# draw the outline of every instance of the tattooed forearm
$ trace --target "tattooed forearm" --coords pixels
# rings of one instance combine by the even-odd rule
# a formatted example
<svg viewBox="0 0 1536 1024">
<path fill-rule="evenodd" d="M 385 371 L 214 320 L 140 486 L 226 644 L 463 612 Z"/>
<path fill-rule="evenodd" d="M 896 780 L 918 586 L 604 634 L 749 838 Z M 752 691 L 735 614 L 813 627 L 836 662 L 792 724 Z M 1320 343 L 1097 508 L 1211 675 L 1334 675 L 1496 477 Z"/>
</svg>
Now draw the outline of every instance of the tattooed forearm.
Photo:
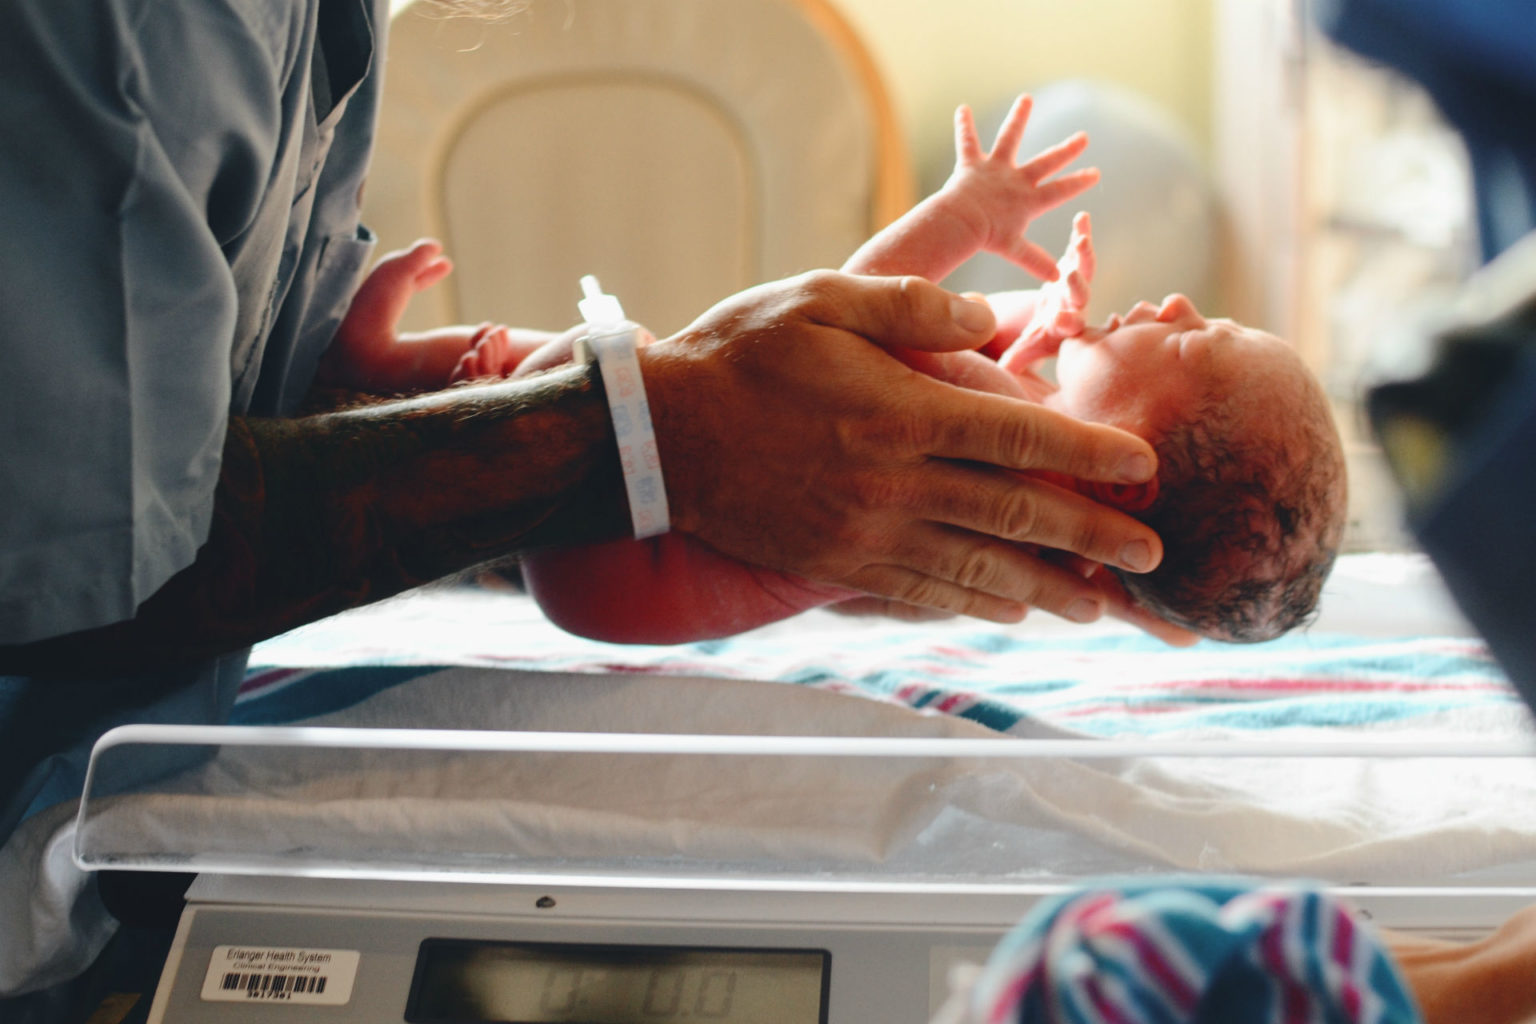
<svg viewBox="0 0 1536 1024">
<path fill-rule="evenodd" d="M 569 367 L 525 380 L 485 385 L 292 420 L 233 420 L 228 433 L 210 537 L 195 562 L 148 599 L 132 621 L 20 647 L 0 647 L 0 671 L 68 676 L 182 661 L 230 651 L 338 611 L 380 599 L 417 585 L 540 546 L 613 538 L 624 534 L 629 518 L 611 426 L 600 383 L 587 367 Z"/>
</svg>

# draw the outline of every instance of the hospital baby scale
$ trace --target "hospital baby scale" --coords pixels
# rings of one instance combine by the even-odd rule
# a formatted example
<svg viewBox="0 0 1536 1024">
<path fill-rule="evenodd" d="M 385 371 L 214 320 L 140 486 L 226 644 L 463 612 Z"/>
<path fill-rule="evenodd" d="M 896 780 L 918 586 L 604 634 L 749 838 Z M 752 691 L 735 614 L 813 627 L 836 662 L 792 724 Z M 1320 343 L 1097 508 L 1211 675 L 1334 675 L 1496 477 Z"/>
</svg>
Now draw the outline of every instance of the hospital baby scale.
<svg viewBox="0 0 1536 1024">
<path fill-rule="evenodd" d="M 76 832 L 76 860 L 87 869 L 198 871 L 149 1015 L 150 1024 L 315 1021 L 432 1024 L 638 1024 L 854 1024 L 871 1020 L 924 1024 L 1036 900 L 1106 874 L 1169 872 L 1160 858 L 1092 839 L 1092 830 L 1051 810 L 1050 788 L 1082 794 L 1083 773 L 1162 761 L 1273 767 L 1277 788 L 1304 762 L 1373 766 L 1476 758 L 1492 771 L 1525 770 L 1531 745 L 1265 743 L 1258 757 L 1252 743 L 546 733 L 328 728 L 131 726 L 108 734 L 97 746 Z M 1393 875 L 1325 879 L 1379 925 L 1449 936 L 1479 935 L 1536 897 L 1536 863 L 1523 861 L 1435 882 Z M 102 780 L 155 765 L 155 783 L 116 794 Z M 669 816 L 667 801 L 646 796 L 670 785 L 703 812 Z M 1222 864 L 1222 836 L 1211 834 L 1207 861 Z M 500 778 L 508 788 L 492 795 L 486 780 Z"/>
</svg>

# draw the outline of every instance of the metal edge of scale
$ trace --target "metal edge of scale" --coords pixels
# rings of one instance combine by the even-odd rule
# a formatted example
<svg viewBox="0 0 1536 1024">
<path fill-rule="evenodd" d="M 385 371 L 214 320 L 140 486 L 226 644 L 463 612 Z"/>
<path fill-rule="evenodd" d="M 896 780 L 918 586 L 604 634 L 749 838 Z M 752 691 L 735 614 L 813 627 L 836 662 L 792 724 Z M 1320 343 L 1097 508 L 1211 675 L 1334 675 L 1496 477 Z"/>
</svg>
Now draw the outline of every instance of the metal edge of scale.
<svg viewBox="0 0 1536 1024">
<path fill-rule="evenodd" d="M 203 873 L 188 890 L 187 902 L 350 911 L 374 910 L 477 915 L 535 915 L 632 920 L 676 919 L 727 922 L 855 923 L 894 926 L 915 922 L 961 927 L 1011 925 L 1015 919 L 999 913 L 1000 904 L 1013 908 L 1096 883 L 1096 878 L 1009 882 L 927 882 L 841 877 L 824 880 L 715 877 L 589 875 L 503 876 L 459 881 L 437 874 L 425 878 L 304 876 Z M 1381 927 L 1436 934 L 1482 931 L 1502 922 L 1512 907 L 1536 901 L 1536 884 L 1438 885 L 1346 883 L 1326 886 Z M 1119 876 L 1137 882 L 1191 876 L 1167 873 Z"/>
</svg>

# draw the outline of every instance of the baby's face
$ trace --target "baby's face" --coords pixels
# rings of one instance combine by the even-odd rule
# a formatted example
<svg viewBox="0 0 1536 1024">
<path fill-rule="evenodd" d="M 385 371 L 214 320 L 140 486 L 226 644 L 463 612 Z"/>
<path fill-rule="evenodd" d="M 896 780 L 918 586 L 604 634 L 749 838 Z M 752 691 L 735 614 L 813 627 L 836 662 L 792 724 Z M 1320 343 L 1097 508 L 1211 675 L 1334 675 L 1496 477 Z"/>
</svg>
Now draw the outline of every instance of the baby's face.
<svg viewBox="0 0 1536 1024">
<path fill-rule="evenodd" d="M 1045 403 L 1076 418 L 1114 425 L 1154 441 L 1216 389 L 1230 396 L 1252 395 L 1256 417 L 1286 398 L 1317 387 L 1294 349 L 1279 338 L 1224 319 L 1204 319 L 1185 296 L 1172 295 L 1159 307 L 1144 302 L 1100 328 L 1091 328 L 1061 344 L 1055 371 L 1059 388 Z"/>
</svg>

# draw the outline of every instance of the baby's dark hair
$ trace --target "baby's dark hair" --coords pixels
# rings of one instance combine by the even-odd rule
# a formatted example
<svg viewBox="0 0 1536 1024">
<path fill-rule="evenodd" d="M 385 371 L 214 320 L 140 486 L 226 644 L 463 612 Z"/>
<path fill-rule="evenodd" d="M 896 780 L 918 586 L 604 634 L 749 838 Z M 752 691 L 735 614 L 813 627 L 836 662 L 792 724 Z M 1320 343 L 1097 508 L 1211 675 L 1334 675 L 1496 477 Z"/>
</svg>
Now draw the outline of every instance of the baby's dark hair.
<svg viewBox="0 0 1536 1024">
<path fill-rule="evenodd" d="M 1322 588 L 1334 563 L 1343 528 L 1345 471 L 1337 433 L 1321 396 L 1313 409 L 1286 409 L 1286 414 L 1301 417 L 1301 428 L 1283 450 L 1270 439 L 1258 437 L 1230 402 L 1218 396 L 1205 402 L 1189 420 L 1167 432 L 1155 446 L 1159 461 L 1157 498 L 1143 511 L 1131 513 L 1158 532 L 1164 544 L 1164 561 L 1150 574 L 1116 573 L 1134 599 L 1163 618 L 1210 638 L 1243 644 L 1273 639 L 1312 619 Z"/>
</svg>

